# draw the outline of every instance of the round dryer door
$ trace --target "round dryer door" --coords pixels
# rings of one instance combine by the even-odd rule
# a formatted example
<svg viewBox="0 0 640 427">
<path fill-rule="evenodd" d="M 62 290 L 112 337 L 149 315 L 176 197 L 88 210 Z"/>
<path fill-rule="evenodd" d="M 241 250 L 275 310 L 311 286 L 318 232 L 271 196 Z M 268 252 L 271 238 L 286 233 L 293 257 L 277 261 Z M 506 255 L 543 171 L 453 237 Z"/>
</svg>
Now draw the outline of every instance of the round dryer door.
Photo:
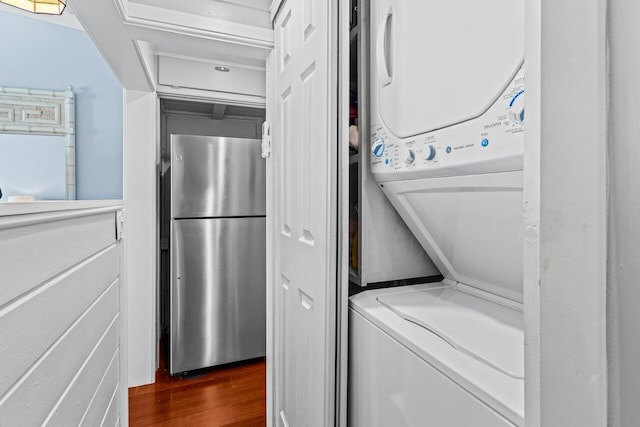
<svg viewBox="0 0 640 427">
<path fill-rule="evenodd" d="M 385 126 L 398 137 L 405 138 L 453 125 L 482 115 L 497 99 L 511 81 L 524 61 L 524 0 L 378 0 L 372 10 L 372 51 L 377 82 L 372 82 L 378 89 L 379 113 Z"/>
</svg>

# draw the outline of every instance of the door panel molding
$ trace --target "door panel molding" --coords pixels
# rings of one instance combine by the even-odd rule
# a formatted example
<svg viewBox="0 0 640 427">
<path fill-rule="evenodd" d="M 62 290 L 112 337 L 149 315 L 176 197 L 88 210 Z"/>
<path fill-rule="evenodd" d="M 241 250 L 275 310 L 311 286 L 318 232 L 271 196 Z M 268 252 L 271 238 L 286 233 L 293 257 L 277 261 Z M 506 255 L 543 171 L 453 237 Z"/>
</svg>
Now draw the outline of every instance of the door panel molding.
<svg viewBox="0 0 640 427">
<path fill-rule="evenodd" d="M 337 323 L 337 208 L 338 107 L 337 88 L 337 1 L 283 1 L 274 19 L 275 45 L 267 72 L 269 84 L 273 85 L 267 92 L 267 115 L 273 124 L 272 153 L 269 162 L 270 179 L 269 212 L 272 236 L 269 241 L 271 275 L 268 287 L 270 328 L 268 348 L 268 426 L 326 426 L 335 424 Z"/>
</svg>

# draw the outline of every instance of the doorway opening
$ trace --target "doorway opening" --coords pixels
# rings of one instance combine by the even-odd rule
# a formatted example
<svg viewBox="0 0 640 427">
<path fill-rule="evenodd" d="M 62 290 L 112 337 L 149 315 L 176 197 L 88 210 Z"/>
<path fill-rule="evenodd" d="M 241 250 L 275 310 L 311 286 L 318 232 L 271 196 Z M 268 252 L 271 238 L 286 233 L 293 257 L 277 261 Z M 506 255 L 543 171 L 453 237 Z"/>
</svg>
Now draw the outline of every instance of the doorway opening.
<svg viewBox="0 0 640 427">
<path fill-rule="evenodd" d="M 207 102 L 170 99 L 160 99 L 160 161 L 158 166 L 159 244 L 158 332 L 158 344 L 164 344 L 169 332 L 169 315 L 170 301 L 169 296 L 171 273 L 170 263 L 171 193 L 170 176 L 171 162 L 171 135 L 186 135 L 235 138 L 257 139 L 261 137 L 261 128 L 265 118 L 265 110 L 260 108 L 244 107 Z M 163 357 L 168 360 L 166 353 L 160 348 Z"/>
</svg>

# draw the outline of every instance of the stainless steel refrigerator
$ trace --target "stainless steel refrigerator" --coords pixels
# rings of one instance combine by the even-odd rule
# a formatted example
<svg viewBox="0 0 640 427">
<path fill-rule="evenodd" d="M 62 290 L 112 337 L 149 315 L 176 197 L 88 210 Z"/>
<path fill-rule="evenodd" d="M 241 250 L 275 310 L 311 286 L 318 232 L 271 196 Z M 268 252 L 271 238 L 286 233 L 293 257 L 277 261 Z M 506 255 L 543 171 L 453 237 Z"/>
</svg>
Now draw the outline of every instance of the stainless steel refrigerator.
<svg viewBox="0 0 640 427">
<path fill-rule="evenodd" d="M 171 231 L 170 252 L 171 256 L 169 370 L 173 374 L 263 356 L 266 349 L 266 284 L 265 163 L 261 156 L 260 140 L 182 135 L 171 135 Z"/>
</svg>

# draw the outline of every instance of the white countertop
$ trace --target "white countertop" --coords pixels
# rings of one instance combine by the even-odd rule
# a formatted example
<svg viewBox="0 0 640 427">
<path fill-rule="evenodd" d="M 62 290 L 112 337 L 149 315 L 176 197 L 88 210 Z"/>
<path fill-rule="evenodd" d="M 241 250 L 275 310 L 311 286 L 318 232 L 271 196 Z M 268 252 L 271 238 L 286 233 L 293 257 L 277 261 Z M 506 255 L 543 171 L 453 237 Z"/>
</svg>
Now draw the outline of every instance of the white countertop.
<svg viewBox="0 0 640 427">
<path fill-rule="evenodd" d="M 116 210 L 124 208 L 124 200 L 87 200 L 57 201 L 38 201 L 26 203 L 16 203 L 0 202 L 0 217 L 6 216 L 21 215 L 40 213 L 59 212 L 63 211 L 95 209 Z"/>
</svg>

